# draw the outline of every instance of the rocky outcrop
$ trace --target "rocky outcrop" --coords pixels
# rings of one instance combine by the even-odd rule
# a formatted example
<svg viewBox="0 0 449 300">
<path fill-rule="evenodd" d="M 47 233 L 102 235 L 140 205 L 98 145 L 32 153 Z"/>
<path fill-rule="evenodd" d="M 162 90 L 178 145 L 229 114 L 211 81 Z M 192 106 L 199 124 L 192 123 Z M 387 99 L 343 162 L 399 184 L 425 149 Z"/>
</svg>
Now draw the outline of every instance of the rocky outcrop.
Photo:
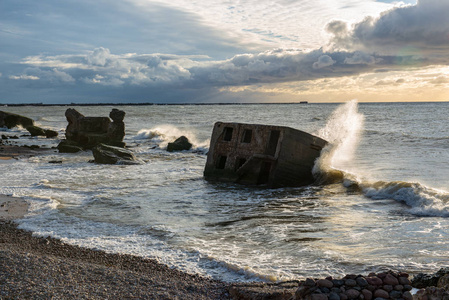
<svg viewBox="0 0 449 300">
<path fill-rule="evenodd" d="M 188 137 L 182 136 L 181 136 L 173 142 L 169 143 L 168 142 L 167 151 L 171 152 L 178 151 L 190 150 L 192 147 L 192 145 L 187 138 Z"/>
<path fill-rule="evenodd" d="M 131 151 L 123 148 L 102 144 L 100 144 L 95 147 L 92 150 L 94 158 L 94 162 L 100 164 L 138 164 L 134 155 Z"/>
<path fill-rule="evenodd" d="M 28 126 L 30 127 L 26 127 L 27 131 L 32 135 L 30 136 L 44 136 L 48 138 L 50 138 L 58 136 L 58 132 L 52 130 L 46 129 L 41 128 L 37 126 Z"/>
<path fill-rule="evenodd" d="M 66 129 L 66 137 L 67 141 L 83 149 L 91 149 L 97 145 L 102 144 L 106 144 L 121 147 L 125 146 L 123 140 L 125 133 L 125 126 L 123 120 L 126 112 L 117 109 L 113 109 L 110 114 L 111 120 L 107 117 L 87 117 L 80 113 L 74 109 L 70 108 L 66 110 L 65 116 L 68 122 L 68 125 Z"/>
<path fill-rule="evenodd" d="M 60 153 L 74 153 L 79 152 L 83 150 L 77 143 L 66 140 L 62 140 L 57 147 Z"/>
<path fill-rule="evenodd" d="M 6 127 L 10 129 L 14 127 L 21 126 L 24 128 L 26 128 L 34 125 L 34 121 L 32 119 L 20 115 L 2 111 L 0 111 L 0 127 Z"/>
</svg>

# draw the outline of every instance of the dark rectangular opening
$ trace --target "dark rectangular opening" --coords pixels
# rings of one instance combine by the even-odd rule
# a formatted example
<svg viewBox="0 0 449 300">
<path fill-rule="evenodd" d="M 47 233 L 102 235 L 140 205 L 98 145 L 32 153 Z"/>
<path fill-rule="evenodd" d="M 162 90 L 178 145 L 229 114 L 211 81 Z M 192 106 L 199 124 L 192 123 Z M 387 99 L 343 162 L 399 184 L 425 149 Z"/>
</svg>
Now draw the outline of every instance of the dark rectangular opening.
<svg viewBox="0 0 449 300">
<path fill-rule="evenodd" d="M 224 169 L 226 164 L 227 156 L 219 156 L 218 159 L 216 167 L 218 169 Z"/>
<path fill-rule="evenodd" d="M 245 164 L 247 160 L 244 158 L 238 158 L 237 161 L 235 168 L 236 171 Z"/>
<path fill-rule="evenodd" d="M 277 149 L 278 141 L 280 137 L 280 131 L 278 130 L 272 130 L 270 134 L 269 142 L 268 143 L 265 154 L 273 156 L 275 155 Z"/>
<path fill-rule="evenodd" d="M 251 143 L 252 137 L 252 130 L 250 129 L 245 129 L 243 135 L 242 139 L 242 143 Z"/>
<path fill-rule="evenodd" d="M 262 162 L 261 168 L 260 171 L 258 178 L 257 184 L 264 184 L 268 183 L 270 175 L 271 169 L 271 162 Z"/>
<path fill-rule="evenodd" d="M 232 139 L 233 132 L 233 128 L 231 127 L 225 127 L 224 130 L 224 135 L 223 140 L 226 141 L 231 141 Z"/>
</svg>

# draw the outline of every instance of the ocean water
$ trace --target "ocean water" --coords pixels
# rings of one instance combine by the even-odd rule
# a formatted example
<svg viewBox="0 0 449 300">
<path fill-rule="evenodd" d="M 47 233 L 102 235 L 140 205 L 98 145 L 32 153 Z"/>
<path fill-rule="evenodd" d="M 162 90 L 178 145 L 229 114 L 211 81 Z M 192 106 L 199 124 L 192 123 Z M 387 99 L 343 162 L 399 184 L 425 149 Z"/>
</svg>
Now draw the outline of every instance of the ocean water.
<svg viewBox="0 0 449 300">
<path fill-rule="evenodd" d="M 126 142 L 143 164 L 137 165 L 97 165 L 88 162 L 93 158 L 91 152 L 75 154 L 54 154 L 4 162 L 0 166 L 0 193 L 22 197 L 30 203 L 30 213 L 18 222 L 20 228 L 33 231 L 36 235 L 57 237 L 68 243 L 112 252 L 132 254 L 157 260 L 174 268 L 227 281 L 277 281 L 309 277 L 340 276 L 349 273 L 363 274 L 391 269 L 412 273 L 433 272 L 449 264 L 449 103 L 384 103 L 358 104 L 355 100 L 344 104 L 167 106 L 132 106 L 118 107 L 125 111 Z M 268 189 L 205 181 L 202 176 L 213 125 L 217 121 L 240 122 L 288 126 L 321 136 L 332 143 L 323 152 L 315 167 L 316 173 L 333 175 L 333 170 L 344 171 L 344 181 L 330 184 L 321 183 L 299 188 Z M 63 114 L 68 107 L 2 107 L 1 110 L 22 114 L 34 119 L 40 126 L 57 130 L 63 139 L 67 122 Z M 60 139 L 30 138 L 23 129 L 16 128 L 11 130 L 2 129 L 0 134 L 20 136 L 18 144 L 56 146 Z M 165 145 L 181 135 L 186 135 L 195 145 L 191 151 L 168 153 Z M 104 106 L 84 107 L 70 106 L 87 116 L 107 116 L 113 107 Z M 50 164 L 51 160 L 62 160 L 62 164 Z"/>
</svg>

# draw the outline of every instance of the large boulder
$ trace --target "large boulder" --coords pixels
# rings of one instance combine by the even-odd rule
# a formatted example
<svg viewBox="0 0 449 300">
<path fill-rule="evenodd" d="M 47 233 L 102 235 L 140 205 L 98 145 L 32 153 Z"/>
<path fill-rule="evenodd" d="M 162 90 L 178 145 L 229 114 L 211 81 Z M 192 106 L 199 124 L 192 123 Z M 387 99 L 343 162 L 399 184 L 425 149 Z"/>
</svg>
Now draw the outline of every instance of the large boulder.
<svg viewBox="0 0 449 300">
<path fill-rule="evenodd" d="M 102 144 L 100 144 L 95 147 L 92 150 L 94 158 L 94 162 L 100 164 L 118 164 L 116 163 L 125 164 L 138 164 L 134 155 L 131 151 L 123 148 Z"/>
<path fill-rule="evenodd" d="M 26 128 L 34 125 L 34 121 L 31 119 L 20 115 L 2 111 L 0 111 L 0 127 L 6 127 L 10 129 L 14 127 L 21 126 L 24 128 Z"/>
<path fill-rule="evenodd" d="M 87 117 L 75 110 L 75 109 L 70 108 L 66 110 L 65 116 L 68 122 L 68 125 L 66 129 L 66 140 L 77 144 L 76 145 L 84 149 L 91 149 L 97 145 L 102 144 L 106 144 L 121 147 L 125 147 L 123 140 L 125 133 L 125 126 L 123 120 L 126 112 L 117 109 L 113 109 L 110 114 L 113 121 L 107 117 Z"/>
<path fill-rule="evenodd" d="M 169 143 L 168 142 L 167 151 L 171 152 L 178 151 L 190 150 L 192 147 L 192 145 L 187 138 L 188 137 L 182 136 L 181 136 L 173 142 Z"/>
</svg>

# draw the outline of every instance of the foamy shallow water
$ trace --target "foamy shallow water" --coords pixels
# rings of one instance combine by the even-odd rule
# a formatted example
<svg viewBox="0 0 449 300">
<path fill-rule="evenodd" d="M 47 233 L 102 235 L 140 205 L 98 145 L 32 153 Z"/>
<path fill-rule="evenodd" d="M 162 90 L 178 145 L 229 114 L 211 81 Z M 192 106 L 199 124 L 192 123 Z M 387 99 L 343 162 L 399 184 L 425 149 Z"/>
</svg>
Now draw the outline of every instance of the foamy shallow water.
<svg viewBox="0 0 449 300">
<path fill-rule="evenodd" d="M 125 107 L 126 142 L 145 164 L 134 166 L 88 164 L 92 156 L 89 152 L 78 154 L 53 154 L 1 164 L 1 193 L 24 197 L 31 205 L 31 213 L 19 222 L 21 227 L 42 235 L 50 235 L 77 245 L 153 258 L 182 270 L 229 281 L 264 280 L 283 280 L 310 276 L 317 277 L 395 269 L 409 272 L 434 271 L 449 264 L 448 230 L 449 202 L 449 168 L 444 167 L 449 161 L 447 103 L 431 104 L 359 104 L 353 103 L 342 107 L 326 104 L 292 105 L 169 106 Z M 329 164 L 348 173 L 344 184 L 310 186 L 302 188 L 266 189 L 226 184 L 207 183 L 202 177 L 208 142 L 215 121 L 231 121 L 285 125 L 318 134 L 327 128 L 329 141 L 338 135 L 346 151 L 335 154 Z M 39 125 L 63 132 L 66 125 L 64 114 L 67 107 L 13 107 L 5 110 L 26 115 L 38 120 Z M 196 144 L 193 152 L 169 153 L 164 150 L 166 143 L 181 134 L 187 135 Z M 107 115 L 112 107 L 77 107 L 85 115 Z M 21 137 L 20 143 L 34 144 L 38 141 L 50 145 L 59 141 Z M 62 164 L 48 164 L 53 159 L 63 160 Z M 342 118 L 353 120 L 342 126 Z"/>
</svg>

